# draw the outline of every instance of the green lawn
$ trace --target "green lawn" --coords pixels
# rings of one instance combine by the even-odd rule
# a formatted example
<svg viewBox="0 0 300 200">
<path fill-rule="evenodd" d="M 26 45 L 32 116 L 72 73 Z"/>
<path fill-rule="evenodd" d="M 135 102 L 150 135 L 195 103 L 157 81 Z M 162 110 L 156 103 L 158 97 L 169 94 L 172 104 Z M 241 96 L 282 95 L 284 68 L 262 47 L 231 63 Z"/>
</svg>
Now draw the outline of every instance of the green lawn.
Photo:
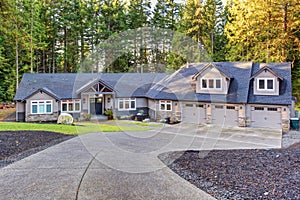
<svg viewBox="0 0 300 200">
<path fill-rule="evenodd" d="M 92 132 L 112 132 L 133 131 L 138 131 L 149 130 L 149 128 L 147 128 L 139 126 L 125 126 L 106 124 L 100 124 L 88 122 L 77 123 L 74 125 L 49 124 L 31 123 L 9 122 L 0 122 L 0 131 L 4 131 L 8 130 L 12 131 L 23 130 L 34 130 L 49 131 L 62 133 L 69 134 L 82 134 Z"/>
</svg>

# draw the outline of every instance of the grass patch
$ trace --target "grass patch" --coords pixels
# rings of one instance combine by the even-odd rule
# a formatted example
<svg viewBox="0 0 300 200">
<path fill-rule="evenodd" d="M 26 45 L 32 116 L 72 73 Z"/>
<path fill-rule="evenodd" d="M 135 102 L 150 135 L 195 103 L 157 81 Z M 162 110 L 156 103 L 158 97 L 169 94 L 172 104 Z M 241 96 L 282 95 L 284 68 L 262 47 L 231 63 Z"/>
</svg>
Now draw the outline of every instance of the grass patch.
<svg viewBox="0 0 300 200">
<path fill-rule="evenodd" d="M 10 122 L 0 122 L 0 131 L 7 131 L 28 130 L 32 130 L 49 131 L 67 134 L 82 134 L 92 132 L 112 132 L 133 131 L 141 131 L 148 130 L 150 129 L 142 127 L 134 126 L 120 126 L 107 124 L 87 123 L 77 123 L 74 125 L 51 124 L 30 123 Z"/>
</svg>

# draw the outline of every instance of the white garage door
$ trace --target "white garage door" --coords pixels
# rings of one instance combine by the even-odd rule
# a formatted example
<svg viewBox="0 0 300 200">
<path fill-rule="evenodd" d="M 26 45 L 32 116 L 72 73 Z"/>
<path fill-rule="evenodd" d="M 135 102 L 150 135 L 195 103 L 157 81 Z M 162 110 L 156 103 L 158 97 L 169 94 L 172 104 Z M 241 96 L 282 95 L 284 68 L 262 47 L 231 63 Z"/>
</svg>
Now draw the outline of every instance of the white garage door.
<svg viewBox="0 0 300 200">
<path fill-rule="evenodd" d="M 262 107 L 256 106 L 258 107 L 252 107 L 251 110 L 251 126 L 254 127 L 265 128 L 280 129 L 281 127 L 281 113 L 279 109 L 278 108 L 270 107 Z"/>
<path fill-rule="evenodd" d="M 223 126 L 237 126 L 238 124 L 238 112 L 235 108 L 235 106 L 229 106 L 219 105 L 215 105 L 212 110 L 212 123 L 215 124 Z"/>
<path fill-rule="evenodd" d="M 206 114 L 204 105 L 195 104 L 191 104 L 187 103 L 185 104 L 183 104 L 182 116 L 182 120 L 183 122 L 199 124 L 201 123 L 205 123 L 206 121 Z"/>
</svg>

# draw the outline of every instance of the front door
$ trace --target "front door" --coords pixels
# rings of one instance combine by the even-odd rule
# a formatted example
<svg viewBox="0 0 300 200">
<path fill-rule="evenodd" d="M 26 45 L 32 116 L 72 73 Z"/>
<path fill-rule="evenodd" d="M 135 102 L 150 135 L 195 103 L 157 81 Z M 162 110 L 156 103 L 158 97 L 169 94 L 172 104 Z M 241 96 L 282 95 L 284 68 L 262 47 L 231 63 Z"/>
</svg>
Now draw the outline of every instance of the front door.
<svg viewBox="0 0 300 200">
<path fill-rule="evenodd" d="M 102 109 L 102 98 L 95 98 L 95 109 L 96 115 L 102 115 L 103 114 Z"/>
<path fill-rule="evenodd" d="M 90 114 L 94 115 L 97 114 L 95 115 L 99 115 L 103 114 L 102 105 L 103 99 L 101 98 L 91 98 L 90 101 Z"/>
</svg>

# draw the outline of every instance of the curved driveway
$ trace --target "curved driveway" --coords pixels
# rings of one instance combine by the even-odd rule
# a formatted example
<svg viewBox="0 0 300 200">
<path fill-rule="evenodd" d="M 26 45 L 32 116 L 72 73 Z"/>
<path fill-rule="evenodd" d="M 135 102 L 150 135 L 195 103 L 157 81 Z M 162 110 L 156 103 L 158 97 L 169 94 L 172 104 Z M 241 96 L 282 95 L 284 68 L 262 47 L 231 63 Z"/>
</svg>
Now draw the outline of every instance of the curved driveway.
<svg viewBox="0 0 300 200">
<path fill-rule="evenodd" d="M 217 127 L 197 127 L 193 125 L 181 124 L 183 125 L 170 126 L 142 132 L 104 133 L 92 133 L 83 135 L 54 146 L 10 165 L 0 170 L 0 199 L 213 199 L 212 197 L 181 178 L 170 170 L 157 156 L 162 153 L 171 151 L 193 149 L 202 150 L 243 148 L 269 148 L 280 147 L 280 131 L 270 131 L 243 129 L 221 129 Z M 176 154 L 166 162 L 171 162 L 175 159 L 181 154 Z"/>
</svg>

